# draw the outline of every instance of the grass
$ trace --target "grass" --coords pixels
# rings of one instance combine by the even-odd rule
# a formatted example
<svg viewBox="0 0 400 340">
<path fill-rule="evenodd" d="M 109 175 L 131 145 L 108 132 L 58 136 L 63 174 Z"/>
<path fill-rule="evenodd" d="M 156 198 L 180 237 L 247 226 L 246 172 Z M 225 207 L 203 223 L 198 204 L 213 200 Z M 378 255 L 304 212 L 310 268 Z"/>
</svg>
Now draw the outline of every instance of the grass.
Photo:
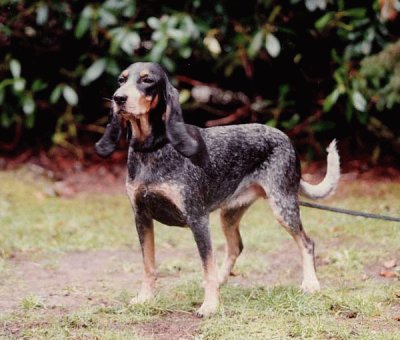
<svg viewBox="0 0 400 340">
<path fill-rule="evenodd" d="M 71 199 L 48 196 L 52 183 L 25 170 L 17 172 L 0 172 L 0 338 L 66 339 L 71 338 L 129 339 L 191 337 L 201 339 L 274 339 L 299 338 L 322 339 L 400 339 L 400 288 L 399 278 L 386 278 L 378 276 L 383 263 L 391 258 L 400 261 L 400 225 L 396 223 L 362 219 L 302 208 L 303 223 L 309 235 L 317 242 L 318 274 L 323 287 L 321 293 L 310 295 L 302 294 L 299 289 L 301 275 L 297 250 L 289 236 L 273 219 L 264 202 L 257 202 L 244 217 L 241 226 L 245 249 L 234 270 L 240 275 L 232 278 L 221 290 L 222 304 L 217 316 L 204 320 L 197 320 L 191 313 L 202 303 L 200 264 L 191 233 L 187 230 L 156 225 L 156 236 L 159 274 L 159 293 L 153 302 L 134 308 L 128 304 L 138 288 L 141 262 L 129 204 L 125 195 L 93 194 L 87 193 Z M 90 283 L 84 280 L 54 288 L 48 292 L 29 287 L 29 279 L 18 274 L 20 263 L 29 260 L 38 266 L 38 272 L 50 275 L 64 270 L 63 260 L 71 254 L 85 258 L 106 250 L 111 254 L 127 247 L 134 248 L 134 261 L 128 258 L 121 263 L 116 260 L 105 263 L 103 273 L 111 281 Z M 326 204 L 400 216 L 400 185 L 391 183 L 348 183 Z M 222 258 L 224 241 L 219 227 L 218 214 L 213 214 L 211 220 L 213 239 L 219 262 Z M 2 303 L 6 303 L 9 291 L 19 295 L 19 303 L 1 313 Z M 64 303 L 61 297 L 53 301 L 51 293 L 62 291 L 69 299 L 80 298 L 73 306 Z M 130 276 L 135 280 L 131 285 L 111 285 L 112 279 Z M 43 287 L 49 282 L 44 279 Z"/>
</svg>

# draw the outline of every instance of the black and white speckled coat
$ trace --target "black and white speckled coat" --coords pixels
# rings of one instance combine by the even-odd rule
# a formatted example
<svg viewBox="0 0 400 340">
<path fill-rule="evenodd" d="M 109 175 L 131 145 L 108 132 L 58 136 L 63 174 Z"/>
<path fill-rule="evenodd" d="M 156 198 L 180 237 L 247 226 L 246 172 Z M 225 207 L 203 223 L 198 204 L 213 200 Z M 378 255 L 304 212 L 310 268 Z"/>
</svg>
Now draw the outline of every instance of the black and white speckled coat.
<svg viewBox="0 0 400 340">
<path fill-rule="evenodd" d="M 236 125 L 203 129 L 185 124 L 182 117 L 177 91 L 170 83 L 165 73 L 159 65 L 151 63 L 136 63 L 123 71 L 119 79 L 120 86 L 113 96 L 113 108 L 104 135 L 96 145 L 97 152 L 104 157 L 112 153 L 121 134 L 121 121 L 128 121 L 132 134 L 129 148 L 127 190 L 135 215 L 135 220 L 143 255 L 144 273 L 142 289 L 133 303 L 143 303 L 154 296 L 156 275 L 155 275 L 153 219 L 168 225 L 191 227 L 202 260 L 204 273 L 205 299 L 197 314 L 203 316 L 216 312 L 219 302 L 218 286 L 226 281 L 243 247 L 239 230 L 239 221 L 246 210 L 258 197 L 267 198 L 276 218 L 293 237 L 300 249 L 303 260 L 303 290 L 310 292 L 319 290 L 319 283 L 315 274 L 314 255 L 314 243 L 304 232 L 300 218 L 298 202 L 299 191 L 312 198 L 323 198 L 334 191 L 339 179 L 339 158 L 334 141 L 328 148 L 328 170 L 324 179 L 319 185 L 310 185 L 302 180 L 298 157 L 288 137 L 277 129 L 259 124 Z M 226 259 L 217 274 L 208 225 L 210 211 L 221 208 L 221 221 L 226 240 Z"/>
</svg>

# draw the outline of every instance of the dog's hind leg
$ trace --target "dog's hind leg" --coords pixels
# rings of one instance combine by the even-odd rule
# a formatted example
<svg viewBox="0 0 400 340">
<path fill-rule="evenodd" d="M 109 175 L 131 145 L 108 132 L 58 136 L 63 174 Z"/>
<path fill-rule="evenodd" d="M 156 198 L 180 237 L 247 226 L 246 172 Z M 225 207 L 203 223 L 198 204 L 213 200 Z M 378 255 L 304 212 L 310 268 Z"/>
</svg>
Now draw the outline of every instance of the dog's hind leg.
<svg viewBox="0 0 400 340">
<path fill-rule="evenodd" d="M 149 217 L 136 214 L 135 221 L 142 253 L 143 261 L 143 279 L 141 289 L 137 297 L 132 299 L 131 303 L 134 304 L 143 303 L 153 298 L 155 293 L 156 272 L 155 267 L 154 233 L 153 220 Z"/>
<path fill-rule="evenodd" d="M 302 226 L 299 209 L 297 193 L 293 192 L 282 195 L 276 190 L 270 190 L 268 193 L 268 200 L 273 211 L 275 217 L 279 222 L 291 235 L 297 244 L 301 252 L 302 258 L 303 275 L 302 290 L 306 292 L 314 292 L 320 290 L 320 285 L 316 275 L 315 268 L 314 243 L 306 234 Z"/>
<path fill-rule="evenodd" d="M 202 317 L 206 317 L 216 312 L 219 305 L 219 288 L 216 263 L 213 253 L 211 239 L 208 222 L 208 216 L 206 217 L 202 217 L 196 220 L 188 222 L 193 233 L 198 249 L 201 258 L 203 270 L 203 282 L 205 294 L 204 301 L 203 303 L 196 313 L 197 316 Z"/>
<path fill-rule="evenodd" d="M 238 257 L 242 251 L 243 245 L 239 229 L 240 220 L 244 213 L 248 209 L 249 205 L 232 208 L 222 208 L 220 214 L 222 230 L 223 230 L 226 240 L 226 244 L 225 249 L 226 253 L 224 261 L 219 271 L 218 278 L 220 286 L 226 282 Z"/>
</svg>

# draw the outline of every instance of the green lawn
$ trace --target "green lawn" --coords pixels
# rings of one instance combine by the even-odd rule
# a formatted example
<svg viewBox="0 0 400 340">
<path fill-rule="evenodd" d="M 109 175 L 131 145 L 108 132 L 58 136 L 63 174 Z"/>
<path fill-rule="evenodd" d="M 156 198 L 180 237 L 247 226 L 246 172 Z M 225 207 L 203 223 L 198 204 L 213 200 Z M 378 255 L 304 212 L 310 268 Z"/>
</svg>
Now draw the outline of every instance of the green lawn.
<svg viewBox="0 0 400 340">
<path fill-rule="evenodd" d="M 302 218 L 305 229 L 317 244 L 317 271 L 322 287 L 319 294 L 307 295 L 300 292 L 301 275 L 300 260 L 295 244 L 273 218 L 264 201 L 257 202 L 244 217 L 241 227 L 245 249 L 235 268 L 236 275 L 221 289 L 222 305 L 217 315 L 205 320 L 195 318 L 192 314 L 202 301 L 200 262 L 189 230 L 156 225 L 157 259 L 160 277 L 158 281 L 159 293 L 155 301 L 139 307 L 132 308 L 128 303 L 136 293 L 140 283 L 141 261 L 130 205 L 122 189 L 119 195 L 88 193 L 69 199 L 53 197 L 49 180 L 25 170 L 14 172 L 0 172 L 0 338 L 33 338 L 37 339 L 84 338 L 118 339 L 133 338 L 175 339 L 180 338 L 217 339 L 265 339 L 306 338 L 329 339 L 400 339 L 400 295 L 399 266 L 385 270 L 383 263 L 395 259 L 400 266 L 400 224 L 359 218 L 302 208 Z M 323 203 L 335 206 L 400 216 L 400 183 L 370 183 L 353 181 L 342 183 L 336 196 Z M 222 260 L 224 240 L 219 228 L 218 215 L 212 215 L 212 233 L 219 264 Z M 392 277 L 380 276 L 383 270 Z"/>
</svg>

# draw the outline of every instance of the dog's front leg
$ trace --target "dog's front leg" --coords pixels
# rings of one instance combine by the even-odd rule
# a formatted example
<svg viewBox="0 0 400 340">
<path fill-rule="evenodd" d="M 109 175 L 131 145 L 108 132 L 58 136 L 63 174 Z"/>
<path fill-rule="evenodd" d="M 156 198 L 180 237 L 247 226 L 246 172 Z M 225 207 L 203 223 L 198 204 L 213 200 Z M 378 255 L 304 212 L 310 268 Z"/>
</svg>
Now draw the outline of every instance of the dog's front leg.
<svg viewBox="0 0 400 340">
<path fill-rule="evenodd" d="M 143 262 L 143 279 L 141 289 L 137 297 L 132 300 L 131 303 L 136 304 L 145 302 L 153 298 L 155 294 L 155 285 L 156 277 L 155 262 L 154 239 L 154 233 L 153 220 L 145 215 L 137 214 L 135 216 L 135 221 L 142 252 Z"/>
<path fill-rule="evenodd" d="M 209 230 L 208 215 L 190 223 L 190 226 L 194 236 L 202 262 L 203 272 L 203 282 L 205 294 L 204 301 L 200 308 L 197 310 L 196 315 L 200 317 L 206 317 L 216 312 L 219 305 L 219 288 L 217 270 L 213 253 L 211 238 Z"/>
</svg>

